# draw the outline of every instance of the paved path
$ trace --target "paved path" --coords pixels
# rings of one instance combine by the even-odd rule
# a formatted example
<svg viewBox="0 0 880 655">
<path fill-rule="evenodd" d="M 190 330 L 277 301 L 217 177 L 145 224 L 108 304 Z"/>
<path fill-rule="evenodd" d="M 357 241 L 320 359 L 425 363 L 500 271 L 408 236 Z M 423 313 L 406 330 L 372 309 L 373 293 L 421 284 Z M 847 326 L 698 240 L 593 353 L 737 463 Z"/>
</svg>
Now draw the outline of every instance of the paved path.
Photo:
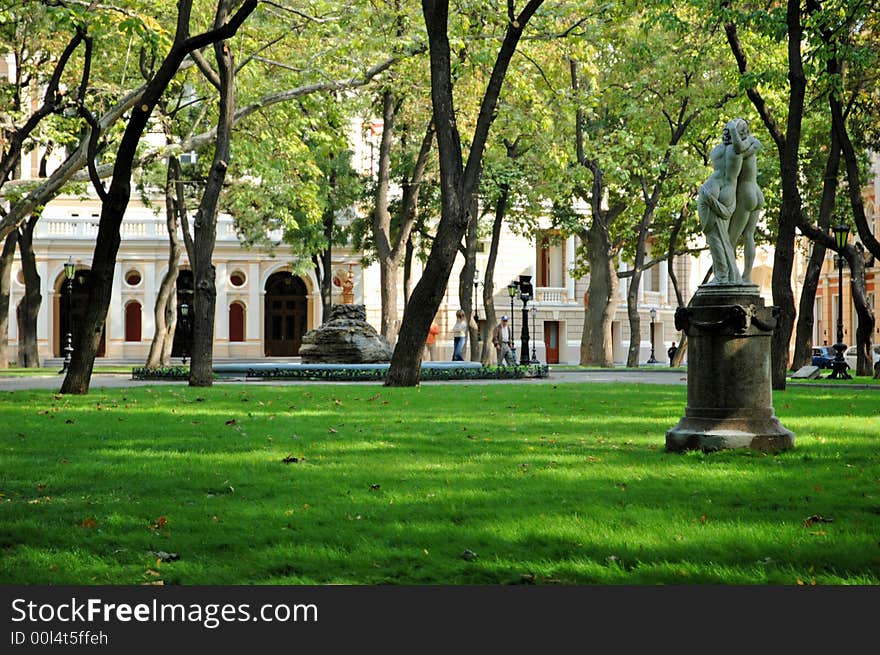
<svg viewBox="0 0 880 655">
<path fill-rule="evenodd" d="M 555 371 L 551 370 L 550 376 L 543 378 L 500 380 L 493 379 L 477 380 L 427 381 L 422 384 L 526 384 L 588 382 L 618 382 L 666 384 L 686 384 L 686 372 L 655 369 L 647 369 L 643 371 L 623 370 Z M 0 376 L 0 391 L 9 391 L 33 389 L 59 390 L 62 380 L 62 375 L 48 376 Z M 92 376 L 90 389 L 122 387 L 186 384 L 180 381 L 132 380 L 129 374 L 115 374 L 97 373 Z M 378 385 L 382 382 L 354 382 L 291 380 L 280 380 L 230 377 L 215 380 L 215 384 L 235 383 L 273 385 L 306 384 L 371 384 Z"/>
<path fill-rule="evenodd" d="M 529 384 L 601 382 L 646 383 L 650 384 L 681 385 L 687 384 L 687 371 L 661 368 L 627 369 L 555 370 L 551 369 L 550 375 L 545 378 L 502 380 L 488 379 L 482 380 L 429 381 L 422 383 L 427 385 L 438 384 Z M 62 375 L 21 377 L 0 375 L 0 392 L 33 389 L 59 390 L 62 380 Z M 182 381 L 132 380 L 129 374 L 107 374 L 99 373 L 92 376 L 91 389 L 124 387 L 186 384 Z M 254 378 L 224 378 L 214 381 L 219 385 L 231 383 L 242 384 L 280 385 L 301 384 L 330 384 L 381 385 L 381 381 L 371 382 L 351 382 L 255 379 Z M 805 386 L 835 388 L 845 386 L 849 389 L 871 389 L 880 390 L 880 385 L 841 385 L 834 382 L 822 383 L 801 383 L 789 381 L 787 386 Z"/>
</svg>

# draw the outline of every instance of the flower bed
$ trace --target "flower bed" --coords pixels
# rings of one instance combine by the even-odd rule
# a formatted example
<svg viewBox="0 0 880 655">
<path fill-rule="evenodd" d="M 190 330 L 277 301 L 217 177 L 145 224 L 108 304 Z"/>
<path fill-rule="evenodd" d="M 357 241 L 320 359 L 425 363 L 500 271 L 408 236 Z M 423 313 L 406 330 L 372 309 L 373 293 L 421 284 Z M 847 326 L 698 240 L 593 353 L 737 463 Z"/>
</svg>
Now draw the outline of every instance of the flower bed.
<svg viewBox="0 0 880 655">
<path fill-rule="evenodd" d="M 323 381 L 383 381 L 388 371 L 388 365 L 324 365 L 318 366 L 298 365 L 287 366 L 248 368 L 244 374 L 248 379 L 281 379 Z M 446 365 L 442 367 L 423 366 L 420 375 L 421 381 L 496 379 L 543 378 L 549 376 L 549 367 L 545 364 L 531 364 L 512 367 L 482 366 L 454 366 Z M 189 367 L 183 366 L 152 368 L 140 367 L 132 369 L 132 380 L 189 380 Z"/>
</svg>

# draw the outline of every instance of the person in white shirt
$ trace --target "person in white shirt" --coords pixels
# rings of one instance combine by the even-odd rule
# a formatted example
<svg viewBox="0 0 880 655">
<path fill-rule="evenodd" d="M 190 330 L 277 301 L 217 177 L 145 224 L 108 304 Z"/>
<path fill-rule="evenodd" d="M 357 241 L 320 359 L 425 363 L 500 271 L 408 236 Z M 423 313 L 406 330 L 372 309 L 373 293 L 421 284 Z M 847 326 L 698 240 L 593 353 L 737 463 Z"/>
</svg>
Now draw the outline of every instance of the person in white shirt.
<svg viewBox="0 0 880 655">
<path fill-rule="evenodd" d="M 508 315 L 502 315 L 501 322 L 494 328 L 492 342 L 495 347 L 497 356 L 498 366 L 508 365 L 511 366 L 517 366 L 512 331 L 508 324 Z"/>
<path fill-rule="evenodd" d="M 456 322 L 453 326 L 452 331 L 454 346 L 452 361 L 463 361 L 463 350 L 467 338 L 468 330 L 468 325 L 465 313 L 462 309 L 456 312 Z"/>
</svg>

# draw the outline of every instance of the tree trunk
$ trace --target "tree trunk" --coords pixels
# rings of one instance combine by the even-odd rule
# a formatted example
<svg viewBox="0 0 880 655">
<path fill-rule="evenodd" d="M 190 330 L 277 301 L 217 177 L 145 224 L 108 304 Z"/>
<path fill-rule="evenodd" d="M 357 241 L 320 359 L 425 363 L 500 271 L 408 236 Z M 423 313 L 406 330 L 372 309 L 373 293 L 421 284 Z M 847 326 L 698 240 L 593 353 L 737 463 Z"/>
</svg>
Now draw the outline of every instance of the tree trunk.
<svg viewBox="0 0 880 655">
<path fill-rule="evenodd" d="M 179 227 L 178 213 L 185 210 L 182 195 L 174 191 L 179 188 L 180 169 L 177 157 L 172 155 L 169 160 L 165 191 L 166 207 L 166 223 L 169 236 L 169 246 L 168 269 L 160 284 L 154 307 L 155 330 L 145 367 L 154 368 L 170 365 L 170 359 L 177 318 L 177 300 L 176 285 L 180 267 L 180 259 L 183 249 L 177 234 Z"/>
<path fill-rule="evenodd" d="M 36 368 L 40 367 L 37 332 L 37 321 L 42 299 L 40 291 L 41 279 L 37 271 L 35 254 L 33 248 L 33 232 L 39 216 L 34 214 L 19 231 L 18 242 L 25 284 L 25 293 L 18 306 L 17 316 L 18 334 L 18 366 L 26 368 Z"/>
<path fill-rule="evenodd" d="M 332 303 L 332 282 L 333 278 L 332 263 L 332 244 L 335 221 L 334 211 L 332 207 L 324 214 L 324 233 L 326 241 L 326 246 L 320 254 L 320 265 L 321 271 L 318 278 L 319 282 L 322 305 L 322 324 L 329 320 Z M 333 179 L 335 175 L 331 174 L 331 186 L 330 197 L 333 193 L 332 188 L 334 183 Z"/>
<path fill-rule="evenodd" d="M 387 89 L 382 93 L 383 115 L 383 128 L 380 142 L 377 166 L 377 186 L 372 226 L 373 236 L 380 265 L 380 294 L 382 307 L 380 325 L 380 334 L 392 344 L 396 342 L 396 328 L 398 317 L 396 275 L 397 262 L 392 261 L 391 228 L 391 219 L 389 207 L 389 194 L 391 171 L 391 145 L 393 137 L 396 112 L 395 99 L 391 90 Z"/>
<path fill-rule="evenodd" d="M 473 284 L 476 277 L 477 220 L 479 209 L 478 199 L 474 197 L 470 212 L 475 218 L 469 225 L 465 237 L 464 262 L 459 279 L 459 308 L 464 311 L 469 325 L 469 339 L 470 361 L 477 361 L 480 355 L 480 348 L 477 336 L 477 325 L 473 318 L 473 305 L 474 301 Z"/>
<path fill-rule="evenodd" d="M 380 332 L 392 345 L 396 342 L 399 325 L 399 316 L 397 292 L 398 270 L 410 244 L 410 237 L 416 218 L 416 209 L 420 187 L 427 164 L 433 138 L 433 128 L 429 121 L 414 167 L 411 178 L 403 181 L 399 214 L 400 226 L 396 237 L 391 236 L 391 216 L 389 206 L 389 192 L 391 181 L 391 149 L 393 141 L 395 120 L 398 108 L 397 100 L 392 90 L 386 89 L 382 94 L 383 114 L 383 129 L 379 149 L 377 183 L 372 225 L 372 233 L 380 266 L 380 290 L 382 306 Z"/>
<path fill-rule="evenodd" d="M 218 41 L 213 44 L 219 79 L 219 103 L 216 140 L 214 157 L 200 205 L 193 220 L 194 234 L 193 244 L 195 260 L 192 264 L 194 281 L 194 302 L 193 333 L 189 385 L 195 387 L 205 387 L 213 385 L 213 348 L 216 307 L 216 270 L 213 263 L 219 199 L 228 167 L 235 104 L 234 89 L 235 68 L 231 49 L 227 41 Z M 218 27 L 226 20 L 229 1 L 224 0 L 219 4 L 214 26 Z"/>
<path fill-rule="evenodd" d="M 588 305 L 585 311 L 585 321 L 581 352 L 581 365 L 596 365 L 607 368 L 614 367 L 612 335 L 611 325 L 616 311 L 619 285 L 616 268 L 616 259 L 612 254 L 607 234 L 594 220 L 587 234 L 590 274 L 588 290 Z"/>
<path fill-rule="evenodd" d="M 873 356 L 871 352 L 871 344 L 874 328 L 875 320 L 873 311 L 869 305 L 865 279 L 865 264 L 863 247 L 858 243 L 855 247 L 848 247 L 845 253 L 851 272 L 851 292 L 853 302 L 858 319 L 858 326 L 855 331 L 855 344 L 857 348 L 857 359 L 856 374 L 860 376 L 873 375 Z"/>
<path fill-rule="evenodd" d="M 814 324 L 814 306 L 816 293 L 827 248 L 821 243 L 814 241 L 802 285 L 795 338 L 795 348 L 792 367 L 795 371 L 812 362 L 812 335 Z M 831 144 L 824 172 L 823 190 L 818 219 L 818 229 L 828 233 L 839 181 L 838 176 L 841 147 L 835 129 L 831 129 Z"/>
<path fill-rule="evenodd" d="M 479 360 L 485 365 L 489 365 L 497 362 L 497 357 L 492 342 L 491 334 L 498 322 L 494 304 L 494 273 L 500 245 L 500 235 L 509 199 L 510 188 L 508 184 L 502 184 L 500 194 L 496 204 L 491 236 L 490 248 L 487 260 L 487 269 L 484 276 L 483 285 L 483 302 L 486 318 L 481 336 L 482 346 Z"/>
<path fill-rule="evenodd" d="M 17 240 L 17 232 L 13 231 L 6 237 L 0 258 L 0 369 L 8 368 L 9 364 L 8 348 L 9 338 L 8 328 L 9 324 L 11 289 L 11 271 Z"/>
<path fill-rule="evenodd" d="M 638 295 L 641 279 L 641 268 L 636 268 L 629 280 L 629 284 L 627 292 L 627 310 L 630 329 L 630 342 L 628 350 L 626 367 L 635 368 L 639 366 L 641 350 L 641 324 L 638 303 Z"/>
<path fill-rule="evenodd" d="M 826 251 L 825 247 L 818 243 L 814 243 L 804 276 L 798 308 L 798 315 L 795 334 L 794 354 L 792 360 L 792 369 L 797 370 L 806 365 L 811 364 L 813 343 L 812 334 L 814 323 L 814 313 L 813 308 L 822 266 Z"/>
</svg>

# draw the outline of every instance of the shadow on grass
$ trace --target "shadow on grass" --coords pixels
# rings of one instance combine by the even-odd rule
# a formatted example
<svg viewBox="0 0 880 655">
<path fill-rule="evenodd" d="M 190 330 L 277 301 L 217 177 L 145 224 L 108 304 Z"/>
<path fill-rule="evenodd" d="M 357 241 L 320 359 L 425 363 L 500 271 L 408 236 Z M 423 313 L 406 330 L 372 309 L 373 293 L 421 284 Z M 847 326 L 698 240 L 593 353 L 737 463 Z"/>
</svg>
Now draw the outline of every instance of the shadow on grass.
<svg viewBox="0 0 880 655">
<path fill-rule="evenodd" d="M 828 392 L 819 403 L 813 390 L 777 396 L 777 415 L 799 436 L 795 450 L 771 457 L 749 452 L 666 454 L 663 435 L 685 409 L 684 388 L 649 385 L 567 385 L 531 387 L 455 385 L 408 389 L 311 387 L 128 389 L 73 399 L 40 392 L 0 395 L 0 420 L 16 427 L 0 438 L 3 487 L 0 580 L 5 583 L 122 584 L 161 581 L 167 584 L 508 584 L 525 582 L 583 584 L 777 583 L 876 584 L 880 581 L 880 462 L 876 447 L 878 404 L 872 395 Z M 158 551 L 177 553 L 177 561 L 157 562 Z M 466 548 L 478 554 L 472 562 L 461 558 Z"/>
</svg>

